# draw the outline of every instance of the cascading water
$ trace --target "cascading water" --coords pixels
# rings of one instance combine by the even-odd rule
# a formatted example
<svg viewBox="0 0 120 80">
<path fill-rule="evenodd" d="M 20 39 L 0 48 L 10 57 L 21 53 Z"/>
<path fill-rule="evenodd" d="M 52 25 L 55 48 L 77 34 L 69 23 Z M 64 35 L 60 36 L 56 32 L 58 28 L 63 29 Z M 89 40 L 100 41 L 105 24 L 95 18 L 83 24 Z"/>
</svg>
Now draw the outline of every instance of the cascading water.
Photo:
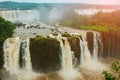
<svg viewBox="0 0 120 80">
<path fill-rule="evenodd" d="M 61 56 L 61 60 L 62 70 L 64 71 L 68 71 L 73 70 L 73 51 L 72 51 L 68 40 L 67 37 L 62 37 L 60 33 L 57 37 L 56 37 L 51 34 L 52 35 L 48 35 L 52 38 L 55 38 L 59 41 L 62 55 Z"/>
<path fill-rule="evenodd" d="M 11 71 L 15 71 L 18 72 L 20 68 L 19 62 L 20 58 L 20 56 L 22 53 L 22 61 L 21 59 L 22 63 L 21 61 L 23 68 L 25 68 L 25 70 L 29 70 L 30 71 L 32 67 L 31 64 L 30 54 L 29 49 L 29 39 L 16 37 L 14 38 L 9 38 L 5 41 L 4 46 L 4 63 L 5 61 L 4 65 L 5 69 L 6 69 L 11 72 Z M 20 47 L 22 47 L 21 53 L 20 52 Z"/>
<path fill-rule="evenodd" d="M 22 75 L 21 77 L 23 76 L 22 74 L 23 73 L 27 74 L 23 71 L 30 72 L 32 71 L 32 66 L 30 54 L 29 47 L 30 43 L 29 38 L 23 38 L 25 37 L 19 38 L 21 37 L 16 37 L 14 38 L 10 38 L 5 41 L 4 46 L 4 60 L 5 62 L 4 67 L 6 70 L 11 72 L 11 73 L 15 72 L 17 73 L 18 71 L 18 75 Z M 103 49 L 99 50 L 99 45 L 103 46 L 102 45 L 101 37 L 99 33 L 92 31 L 91 31 L 93 35 L 93 56 L 91 55 L 92 53 L 90 53 L 88 42 L 87 35 L 88 32 L 86 31 L 82 31 L 77 34 L 79 35 L 75 35 L 79 40 L 80 52 L 81 57 L 80 58 L 80 62 L 81 66 L 86 67 L 84 68 L 92 69 L 90 68 L 97 70 L 101 68 L 99 67 L 104 67 L 98 60 L 98 52 L 101 52 L 102 50 Z M 50 37 L 52 38 L 56 38 L 59 41 L 61 50 L 61 60 L 62 70 L 60 71 L 60 75 L 62 75 L 65 79 L 66 80 L 73 80 L 71 79 L 75 78 L 79 76 L 81 79 L 82 77 L 80 73 L 81 72 L 76 71 L 73 65 L 73 50 L 72 52 L 71 47 L 70 42 L 69 42 L 67 37 L 62 37 L 60 33 L 59 35 L 61 36 L 55 36 L 51 35 Z M 29 75 L 27 72 L 28 75 L 26 76 L 30 77 Z M 34 74 L 29 74 L 32 75 Z M 22 71 L 22 73 L 20 72 Z"/>
<path fill-rule="evenodd" d="M 60 71 L 60 75 L 62 75 L 65 80 L 70 80 L 75 79 L 79 77 L 80 79 L 83 78 L 81 74 L 75 70 L 75 68 L 73 66 L 73 51 L 71 51 L 70 43 L 69 42 L 66 37 L 60 37 L 62 36 L 58 37 L 57 38 L 57 39 L 60 43 L 61 51 L 62 55 L 61 59 L 62 63 L 61 61 L 62 66 L 62 70 Z"/>
<path fill-rule="evenodd" d="M 79 38 L 80 45 L 79 43 L 81 52 L 81 58 L 80 63 L 81 65 L 87 62 L 91 61 L 91 56 L 90 52 L 88 48 L 87 39 L 87 32 L 81 32 L 81 36 L 82 38 L 83 39 Z"/>
<path fill-rule="evenodd" d="M 93 32 L 93 37 L 94 35 L 93 40 L 93 47 L 94 45 L 93 53 L 93 57 L 96 61 L 98 58 L 98 42 L 97 37 L 98 37 L 97 33 Z"/>
<path fill-rule="evenodd" d="M 28 39 L 24 38 L 21 38 L 21 42 L 22 46 L 21 44 L 22 49 L 20 54 L 22 54 L 22 56 L 21 56 L 23 60 L 21 60 L 21 66 L 24 66 L 22 67 L 29 71 L 32 69 L 31 62 L 30 54 L 29 47 L 29 39 L 27 38 Z"/>
<path fill-rule="evenodd" d="M 65 39 L 67 38 L 63 39 L 64 40 L 64 44 L 62 40 L 62 39 L 58 40 L 60 41 L 60 45 L 62 54 L 62 65 L 63 69 L 62 67 L 63 71 L 68 71 L 73 69 L 73 63 L 72 56 L 72 52 L 70 46 L 70 45 L 67 39 Z"/>
<path fill-rule="evenodd" d="M 19 37 L 15 37 L 17 38 L 11 38 L 7 39 L 4 43 L 4 48 L 3 46 L 4 50 L 4 63 L 5 61 L 4 66 L 7 71 L 17 72 L 19 68 L 19 61 L 18 63 L 19 59 L 19 52 L 20 44 Z"/>
<path fill-rule="evenodd" d="M 98 51 L 99 47 L 98 47 L 100 43 L 100 54 L 102 54 L 103 47 L 102 42 L 102 40 L 100 34 L 97 32 L 93 32 L 93 37 L 94 35 L 93 42 L 94 47 L 93 52 L 93 59 L 98 60 Z M 102 56 L 101 55 L 101 57 L 102 57 Z"/>
<path fill-rule="evenodd" d="M 6 19 L 7 20 L 14 22 L 17 21 L 24 22 L 25 21 L 29 21 L 40 20 L 39 14 L 40 15 L 39 11 L 35 10 L 11 10 L 9 11 L 0 11 L 0 16 Z"/>
<path fill-rule="evenodd" d="M 92 69 L 93 70 L 97 70 L 106 68 L 103 64 L 98 61 L 98 53 L 99 51 L 101 55 L 102 54 L 102 50 L 103 46 L 102 48 L 102 42 L 100 34 L 97 32 L 92 31 L 93 37 L 93 51 L 94 52 L 90 53 L 90 50 L 89 50 L 87 42 L 88 42 L 87 39 L 87 31 L 82 31 L 84 32 L 80 32 L 81 39 L 80 37 L 78 37 L 79 39 L 79 44 L 81 52 L 80 54 L 81 54 L 80 62 L 81 66 L 85 67 L 91 70 Z M 99 48 L 99 44 L 100 46 L 100 51 Z M 93 56 L 90 55 L 93 54 Z"/>
<path fill-rule="evenodd" d="M 12 38 L 8 38 L 4 43 L 3 50 L 4 48 L 4 64 L 5 72 L 2 74 L 6 76 L 2 76 L 3 79 L 1 80 L 36 80 L 34 79 L 38 76 L 40 76 L 40 74 L 35 73 L 32 71 L 32 67 L 30 54 L 29 49 L 29 38 L 25 38 L 16 37 Z M 7 76 L 8 75 L 10 76 Z"/>
<path fill-rule="evenodd" d="M 79 42 L 81 43 L 79 43 L 81 50 L 81 55 L 80 64 L 84 64 L 85 63 L 84 56 L 84 50 L 83 45 L 84 47 L 83 42 L 79 37 Z"/>
</svg>

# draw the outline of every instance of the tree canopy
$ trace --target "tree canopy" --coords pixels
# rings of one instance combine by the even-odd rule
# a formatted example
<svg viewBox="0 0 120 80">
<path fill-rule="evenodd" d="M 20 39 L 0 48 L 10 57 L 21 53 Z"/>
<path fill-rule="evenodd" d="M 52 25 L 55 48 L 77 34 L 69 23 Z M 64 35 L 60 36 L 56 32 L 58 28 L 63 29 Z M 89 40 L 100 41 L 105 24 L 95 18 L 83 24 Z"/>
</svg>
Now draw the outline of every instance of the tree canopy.
<svg viewBox="0 0 120 80">
<path fill-rule="evenodd" d="M 61 24 L 64 26 L 66 26 L 79 29 L 89 29 L 97 31 L 109 32 L 113 32 L 120 31 L 119 27 L 120 25 L 120 21 L 119 23 L 120 17 L 120 11 L 115 11 L 111 12 L 105 12 L 107 13 L 103 12 L 99 12 L 95 14 L 90 16 L 84 15 L 79 15 L 76 13 L 74 12 L 70 14 L 72 15 L 68 16 L 70 17 L 62 20 L 61 19 Z"/>
</svg>

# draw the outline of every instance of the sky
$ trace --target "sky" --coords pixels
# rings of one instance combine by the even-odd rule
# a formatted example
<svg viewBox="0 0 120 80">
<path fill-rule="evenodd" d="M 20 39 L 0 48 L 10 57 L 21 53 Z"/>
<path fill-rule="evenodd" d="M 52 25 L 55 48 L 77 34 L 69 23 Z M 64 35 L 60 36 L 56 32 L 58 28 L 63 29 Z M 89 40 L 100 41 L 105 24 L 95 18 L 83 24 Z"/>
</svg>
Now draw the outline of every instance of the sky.
<svg viewBox="0 0 120 80">
<path fill-rule="evenodd" d="M 3 1 L 10 1 L 23 2 L 28 2 L 41 3 L 80 3 L 93 4 L 120 4 L 120 0 L 0 0 L 0 2 Z"/>
</svg>

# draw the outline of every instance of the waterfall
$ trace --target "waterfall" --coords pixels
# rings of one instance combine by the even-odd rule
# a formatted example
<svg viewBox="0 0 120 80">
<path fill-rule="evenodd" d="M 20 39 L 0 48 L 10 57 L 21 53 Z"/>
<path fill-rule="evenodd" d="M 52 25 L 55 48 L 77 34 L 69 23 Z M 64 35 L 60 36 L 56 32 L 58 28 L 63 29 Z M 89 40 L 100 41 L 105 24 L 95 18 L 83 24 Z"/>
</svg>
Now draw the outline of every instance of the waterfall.
<svg viewBox="0 0 120 80">
<path fill-rule="evenodd" d="M 22 78 L 24 74 L 31 78 L 31 75 L 35 74 L 33 73 L 29 73 L 32 72 L 32 66 L 30 52 L 29 45 L 30 47 L 30 40 L 29 38 L 21 37 L 15 37 L 13 38 L 8 38 L 4 43 L 4 47 L 3 45 L 4 51 L 4 68 L 8 71 L 12 73 L 15 73 L 18 77 Z M 102 70 L 106 67 L 103 64 L 98 61 L 98 53 L 102 54 L 102 41 L 100 33 L 93 31 L 90 32 L 93 34 L 93 51 L 90 52 L 88 42 L 88 36 L 87 38 L 88 31 L 80 31 L 82 32 L 71 34 L 70 34 L 71 36 L 78 37 L 76 40 L 78 41 L 79 38 L 79 44 L 74 43 L 78 46 L 78 50 L 80 45 L 80 53 L 78 51 L 78 54 L 80 54 L 80 60 L 81 67 L 92 70 Z M 57 39 L 59 42 L 60 47 L 61 51 L 61 60 L 62 70 L 59 72 L 62 77 L 66 80 L 70 80 L 74 78 L 75 78 L 74 80 L 76 80 L 76 78 L 77 77 L 81 77 L 82 79 L 82 75 L 76 70 L 74 66 L 73 65 L 73 49 L 71 40 L 69 40 L 74 38 L 68 37 L 62 37 L 60 33 L 58 36 L 55 36 L 51 34 L 48 36 L 51 38 Z M 75 55 L 77 54 L 75 51 Z M 24 79 L 22 80 L 26 80 L 28 79 Z M 70 41 L 71 42 L 71 46 L 70 43 Z M 93 56 L 91 55 L 92 53 L 93 55 Z M 28 80 L 30 80 L 29 78 Z M 16 74 L 17 73 L 19 74 Z M 35 75 L 36 77 L 36 74 Z"/>
<path fill-rule="evenodd" d="M 4 62 L 4 68 L 8 70 L 6 71 L 14 72 L 12 71 L 17 72 L 18 72 L 20 68 L 19 59 L 20 61 L 20 56 L 22 53 L 22 61 L 23 69 L 28 70 L 26 71 L 30 71 L 32 67 L 31 64 L 30 54 L 29 49 L 29 39 L 16 37 L 14 38 L 8 38 L 4 43 L 3 50 L 4 48 L 4 60 L 5 64 Z M 20 51 L 20 46 L 22 49 L 21 54 Z"/>
<path fill-rule="evenodd" d="M 63 71 L 66 71 L 74 69 L 73 68 L 73 64 L 72 53 L 69 42 L 68 41 L 65 37 L 63 40 L 64 40 L 64 44 L 62 40 L 63 39 L 59 39 L 61 49 L 62 55 L 62 67 Z"/>
<path fill-rule="evenodd" d="M 21 44 L 22 50 L 20 54 L 22 54 L 22 64 L 21 62 L 22 67 L 26 69 L 27 70 L 31 70 L 32 69 L 31 62 L 30 54 L 29 47 L 29 39 L 27 38 L 28 39 L 24 38 L 21 38 L 21 42 L 22 46 Z"/>
<path fill-rule="evenodd" d="M 19 61 L 18 63 L 19 59 L 19 52 L 20 42 L 18 37 L 14 38 L 10 38 L 5 41 L 4 44 L 3 49 L 4 47 L 4 63 L 5 61 L 4 66 L 6 69 L 6 70 L 15 72 L 18 71 L 19 67 Z"/>
<path fill-rule="evenodd" d="M 83 31 L 79 33 L 79 38 L 78 36 L 79 40 L 79 44 L 81 52 L 80 55 L 81 55 L 80 59 L 80 63 L 82 67 L 92 70 L 100 70 L 101 69 L 102 70 L 106 68 L 105 65 L 104 65 L 100 62 L 98 60 L 98 53 L 101 54 L 102 54 L 103 49 L 103 45 L 100 33 L 93 31 L 91 31 L 93 35 L 93 52 L 90 53 L 90 50 L 89 50 L 87 42 L 88 42 L 87 39 L 87 35 L 88 31 Z M 90 55 L 93 54 L 93 56 Z"/>
<path fill-rule="evenodd" d="M 98 44 L 97 37 L 98 37 L 97 33 L 93 32 L 93 47 L 94 45 L 93 53 L 93 57 L 96 61 L 98 58 Z"/>
<path fill-rule="evenodd" d="M 17 37 L 13 38 L 9 38 L 5 41 L 4 46 L 4 67 L 9 71 L 16 71 L 20 69 L 24 69 L 28 71 L 31 71 L 32 67 L 31 59 L 30 54 L 29 47 L 30 43 L 29 38 L 22 38 Z M 88 46 L 87 35 L 87 31 L 81 31 L 79 34 L 80 37 L 78 37 L 79 39 L 79 44 L 81 53 L 80 54 L 80 64 L 82 65 L 95 61 L 99 60 L 98 59 L 98 53 L 102 54 L 102 40 L 100 34 L 97 32 L 91 31 L 93 35 L 93 51 L 91 54 L 89 49 Z M 60 43 L 61 51 L 62 55 L 61 56 L 61 60 L 62 70 L 64 71 L 68 71 L 73 69 L 73 51 L 71 51 L 70 43 L 69 42 L 67 38 L 68 37 L 63 37 L 59 36 L 55 37 L 56 36 L 51 35 L 51 38 L 56 38 Z M 93 54 L 93 56 L 90 55 Z"/>
<path fill-rule="evenodd" d="M 73 66 L 73 52 L 71 50 L 70 44 L 66 37 L 59 37 L 61 38 L 57 38 L 60 43 L 61 50 L 62 54 L 62 59 L 61 57 L 62 63 L 61 61 L 62 65 L 62 71 L 61 69 L 60 74 L 64 79 L 65 80 L 74 80 L 72 79 L 77 80 L 75 79 L 79 77 L 81 80 L 83 78 L 81 74 L 82 73 L 80 73 L 76 70 L 75 69 Z"/>
<path fill-rule="evenodd" d="M 102 54 L 102 48 L 103 50 L 102 46 L 102 42 L 101 39 L 102 41 L 100 34 L 97 32 L 93 32 L 93 43 L 94 47 L 93 52 L 93 58 L 96 60 L 98 60 L 98 47 L 100 43 L 100 54 Z"/>
<path fill-rule="evenodd" d="M 12 10 L 8 11 L 0 11 L 0 16 L 6 19 L 7 20 L 14 22 L 17 21 L 24 22 L 25 21 L 29 21 L 40 20 L 40 16 L 38 15 L 40 15 L 39 11 L 35 10 Z"/>
<path fill-rule="evenodd" d="M 92 53 L 90 53 L 90 50 L 89 50 L 87 42 L 88 42 L 87 39 L 87 31 L 84 31 L 80 33 L 81 38 L 79 37 L 78 36 L 79 40 L 80 43 L 79 44 L 81 52 L 80 55 L 81 53 L 81 57 L 80 62 L 81 64 L 85 64 L 87 62 L 91 61 L 93 59 L 94 60 L 98 60 L 98 51 L 101 55 L 103 50 L 103 49 L 102 45 L 103 47 L 102 40 L 100 34 L 100 33 L 92 31 L 93 35 L 93 52 L 93 56 L 91 56 Z M 100 46 L 100 51 L 99 49 Z"/>
<path fill-rule="evenodd" d="M 85 63 L 84 56 L 84 46 L 83 42 L 79 37 L 79 43 L 81 51 L 81 58 L 80 56 L 81 60 L 80 58 L 80 64 L 84 64 Z"/>
<path fill-rule="evenodd" d="M 89 62 L 91 60 L 91 55 L 89 49 L 88 49 L 88 44 L 87 44 L 87 32 L 81 32 L 81 38 L 79 38 L 79 42 L 81 43 L 79 45 L 80 45 L 80 50 L 81 50 L 81 59 L 80 59 L 80 64 L 82 65 L 82 64 L 84 64 L 85 62 Z M 83 38 L 81 39 L 81 38 Z"/>
</svg>

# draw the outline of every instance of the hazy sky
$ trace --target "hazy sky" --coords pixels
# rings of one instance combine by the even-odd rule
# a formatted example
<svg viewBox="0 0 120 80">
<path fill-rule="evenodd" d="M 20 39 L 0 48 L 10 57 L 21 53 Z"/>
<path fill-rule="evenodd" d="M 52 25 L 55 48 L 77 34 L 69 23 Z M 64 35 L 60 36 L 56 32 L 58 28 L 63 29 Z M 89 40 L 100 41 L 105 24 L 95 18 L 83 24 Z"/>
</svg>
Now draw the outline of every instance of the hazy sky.
<svg viewBox="0 0 120 80">
<path fill-rule="evenodd" d="M 24 2 L 31 2 L 44 3 L 81 3 L 94 4 L 120 4 L 120 0 L 0 0 L 1 1 L 11 1 Z"/>
</svg>

